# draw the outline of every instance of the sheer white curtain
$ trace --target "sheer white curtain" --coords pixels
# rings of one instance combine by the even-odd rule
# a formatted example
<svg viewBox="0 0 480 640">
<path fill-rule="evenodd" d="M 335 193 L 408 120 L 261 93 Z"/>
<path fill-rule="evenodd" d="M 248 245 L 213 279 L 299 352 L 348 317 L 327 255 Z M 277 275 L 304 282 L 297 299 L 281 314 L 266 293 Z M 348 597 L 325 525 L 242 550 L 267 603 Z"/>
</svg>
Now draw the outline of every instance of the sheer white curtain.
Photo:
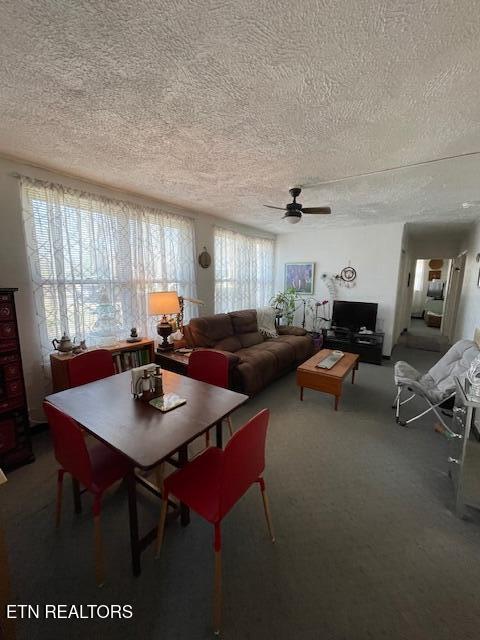
<svg viewBox="0 0 480 640">
<path fill-rule="evenodd" d="M 127 338 L 131 327 L 137 327 L 140 335 L 155 336 L 154 319 L 147 317 L 147 299 L 149 291 L 174 290 L 184 296 L 196 296 L 194 224 L 190 219 L 128 202 L 114 200 L 29 178 L 20 178 L 27 248 L 33 284 L 39 333 L 44 363 L 48 362 L 52 338 L 60 337 L 63 331 L 93 344 L 105 330 L 115 332 L 119 338 Z M 195 313 L 194 305 L 186 305 L 185 314 Z"/>
<path fill-rule="evenodd" d="M 257 308 L 266 306 L 273 295 L 274 287 L 274 241 L 270 239 L 250 236 L 219 227 L 214 227 L 215 269 L 215 312 L 220 313 L 249 308 Z"/>
</svg>

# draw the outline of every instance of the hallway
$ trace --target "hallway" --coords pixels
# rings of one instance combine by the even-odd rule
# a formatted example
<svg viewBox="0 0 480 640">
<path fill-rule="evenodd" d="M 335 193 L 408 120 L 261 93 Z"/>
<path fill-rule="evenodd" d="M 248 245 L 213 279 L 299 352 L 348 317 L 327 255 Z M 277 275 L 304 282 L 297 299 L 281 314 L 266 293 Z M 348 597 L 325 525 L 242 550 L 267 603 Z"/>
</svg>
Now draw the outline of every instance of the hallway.
<svg viewBox="0 0 480 640">
<path fill-rule="evenodd" d="M 423 319 L 416 318 L 412 318 L 408 331 L 401 335 L 398 344 L 411 348 L 437 352 L 445 352 L 449 346 L 448 338 L 442 335 L 439 328 L 430 327 L 426 325 Z"/>
</svg>

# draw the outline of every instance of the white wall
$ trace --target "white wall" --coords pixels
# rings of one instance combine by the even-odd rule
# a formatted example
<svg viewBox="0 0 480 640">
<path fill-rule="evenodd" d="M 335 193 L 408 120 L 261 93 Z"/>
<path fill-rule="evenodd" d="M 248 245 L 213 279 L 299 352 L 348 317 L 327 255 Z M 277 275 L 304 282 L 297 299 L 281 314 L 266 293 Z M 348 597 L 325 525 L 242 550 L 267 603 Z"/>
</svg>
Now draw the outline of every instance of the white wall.
<svg viewBox="0 0 480 640">
<path fill-rule="evenodd" d="M 480 223 L 477 223 L 471 230 L 461 250 L 467 250 L 467 255 L 463 285 L 458 314 L 455 339 L 458 340 L 462 338 L 473 339 L 475 329 L 480 326 L 480 289 L 477 284 L 479 275 L 480 263 L 476 261 L 477 254 L 480 253 Z"/>
<path fill-rule="evenodd" d="M 392 344 L 395 345 L 401 332 L 408 326 L 408 320 L 410 313 L 411 297 L 411 293 L 413 289 L 413 280 L 414 274 L 412 270 L 412 259 L 410 254 L 409 241 L 409 236 L 405 225 L 402 235 L 401 253 L 398 280 L 397 293 L 397 298 L 394 325 Z"/>
<path fill-rule="evenodd" d="M 197 296 L 205 302 L 205 306 L 200 308 L 202 316 L 214 313 L 214 257 L 213 228 L 216 224 L 235 230 L 263 237 L 275 237 L 262 231 L 214 217 L 183 209 L 157 201 L 103 186 L 95 185 L 72 177 L 58 174 L 20 162 L 0 157 L 0 272 L 1 276 L 0 287 L 18 287 L 16 298 L 21 346 L 28 402 L 32 421 L 43 420 L 41 406 L 44 396 L 51 391 L 46 385 L 39 352 L 32 291 L 24 237 L 19 184 L 13 174 L 17 173 L 55 182 L 105 196 L 160 207 L 164 210 L 188 216 L 194 220 L 196 237 L 196 251 L 197 257 L 204 245 L 212 256 L 212 264 L 207 270 L 197 266 Z"/>
<path fill-rule="evenodd" d="M 429 231 L 424 229 L 417 231 L 414 224 L 407 225 L 407 232 L 410 236 L 409 245 L 412 258 L 419 259 L 444 258 L 453 258 L 458 255 L 467 232 L 467 228 L 452 228 L 448 225 L 440 225 L 436 228 Z"/>
<path fill-rule="evenodd" d="M 384 355 L 390 355 L 391 351 L 403 229 L 403 223 L 325 230 L 312 232 L 293 229 L 290 233 L 277 237 L 277 246 L 276 291 L 284 290 L 284 266 L 286 262 L 315 262 L 314 297 L 321 300 L 329 297 L 328 291 L 321 277 L 321 273 L 337 274 L 350 263 L 357 271 L 356 285 L 351 288 L 338 286 L 336 292 L 337 299 L 367 302 L 375 302 L 379 304 L 377 324 L 377 330 L 385 332 Z"/>
</svg>

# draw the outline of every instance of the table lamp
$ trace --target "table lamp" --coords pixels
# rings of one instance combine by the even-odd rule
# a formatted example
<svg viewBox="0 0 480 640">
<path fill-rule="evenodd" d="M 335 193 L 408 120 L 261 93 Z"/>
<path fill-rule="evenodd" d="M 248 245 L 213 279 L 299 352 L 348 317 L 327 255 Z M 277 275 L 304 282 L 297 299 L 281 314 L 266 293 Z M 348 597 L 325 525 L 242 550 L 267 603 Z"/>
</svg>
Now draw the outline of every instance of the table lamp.
<svg viewBox="0 0 480 640">
<path fill-rule="evenodd" d="M 180 310 L 179 298 L 176 292 L 167 291 L 165 292 L 154 292 L 149 294 L 148 307 L 148 312 L 150 316 L 163 316 L 157 326 L 157 333 L 163 338 L 162 342 L 158 347 L 158 351 L 165 351 L 170 350 L 174 347 L 168 343 L 167 338 L 172 332 L 172 328 L 167 318 L 167 315 L 178 314 Z"/>
</svg>

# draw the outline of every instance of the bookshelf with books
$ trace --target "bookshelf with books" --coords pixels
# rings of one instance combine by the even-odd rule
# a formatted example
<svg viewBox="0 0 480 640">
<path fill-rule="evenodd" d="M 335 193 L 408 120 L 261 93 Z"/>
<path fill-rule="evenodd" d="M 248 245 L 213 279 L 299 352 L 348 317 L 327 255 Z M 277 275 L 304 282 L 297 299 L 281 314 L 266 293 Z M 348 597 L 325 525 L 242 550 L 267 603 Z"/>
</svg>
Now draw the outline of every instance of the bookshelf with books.
<svg viewBox="0 0 480 640">
<path fill-rule="evenodd" d="M 154 341 L 147 339 L 141 339 L 139 342 L 132 343 L 121 341 L 114 346 L 106 347 L 95 347 L 89 350 L 99 348 L 106 349 L 111 352 L 116 374 L 140 366 L 155 362 Z M 70 353 L 66 354 L 55 352 L 50 355 L 53 391 L 57 392 L 71 387 L 68 372 L 67 361 L 78 356 Z"/>
</svg>

